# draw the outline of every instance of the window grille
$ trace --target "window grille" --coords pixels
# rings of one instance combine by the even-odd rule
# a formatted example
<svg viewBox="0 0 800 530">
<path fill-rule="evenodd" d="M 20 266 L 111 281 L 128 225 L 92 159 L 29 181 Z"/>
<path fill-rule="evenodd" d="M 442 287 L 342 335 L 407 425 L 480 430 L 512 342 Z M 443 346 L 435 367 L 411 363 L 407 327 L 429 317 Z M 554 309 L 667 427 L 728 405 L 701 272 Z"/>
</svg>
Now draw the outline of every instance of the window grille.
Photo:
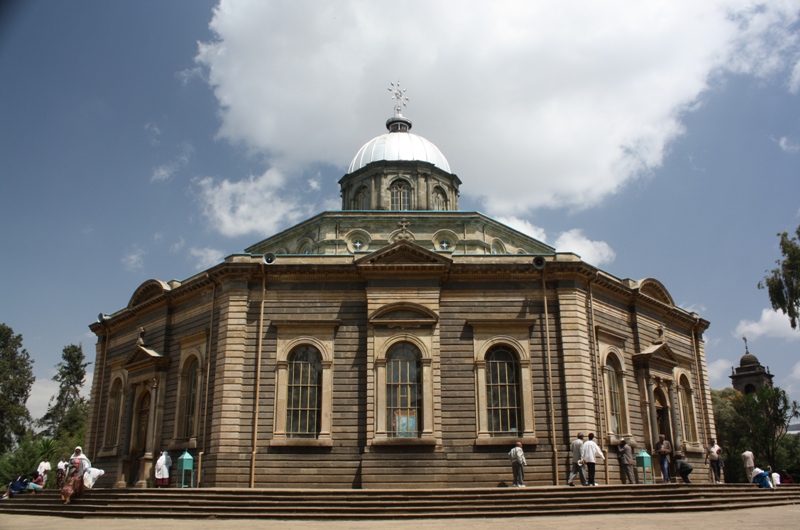
<svg viewBox="0 0 800 530">
<path fill-rule="evenodd" d="M 386 407 L 387 435 L 391 437 L 418 437 L 421 423 L 421 375 L 419 350 L 411 344 L 405 342 L 392 345 L 387 354 L 386 377 L 387 384 L 386 395 Z"/>
<path fill-rule="evenodd" d="M 519 366 L 516 355 L 503 346 L 491 348 L 486 357 L 486 380 L 488 431 L 495 436 L 517 436 L 520 423 L 520 389 Z"/>
<path fill-rule="evenodd" d="M 312 346 L 304 345 L 296 348 L 290 355 L 288 361 L 288 384 L 286 418 L 286 436 L 298 438 L 314 438 L 319 434 L 321 415 L 322 357 L 318 350 Z"/>
</svg>

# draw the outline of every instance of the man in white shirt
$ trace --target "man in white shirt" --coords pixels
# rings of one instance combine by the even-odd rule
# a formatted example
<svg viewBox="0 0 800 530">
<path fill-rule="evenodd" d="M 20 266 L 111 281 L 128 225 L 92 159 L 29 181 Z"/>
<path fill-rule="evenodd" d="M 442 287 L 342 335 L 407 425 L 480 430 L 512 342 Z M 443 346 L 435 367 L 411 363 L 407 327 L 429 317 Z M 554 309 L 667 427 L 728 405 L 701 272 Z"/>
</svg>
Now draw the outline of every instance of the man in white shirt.
<svg viewBox="0 0 800 530">
<path fill-rule="evenodd" d="M 755 468 L 754 457 L 753 453 L 749 449 L 742 453 L 743 466 L 744 465 L 746 475 L 749 481 L 752 481 L 753 472 Z"/>
<path fill-rule="evenodd" d="M 589 432 L 588 439 L 583 445 L 582 458 L 588 469 L 588 486 L 598 486 L 595 482 L 595 468 L 597 459 L 604 460 L 603 454 L 599 447 L 594 440 L 594 434 Z"/>
<path fill-rule="evenodd" d="M 716 440 L 712 438 L 706 452 L 706 457 L 705 459 L 706 463 L 710 462 L 714 480 L 716 484 L 721 484 L 720 471 L 720 460 L 721 448 L 716 444 Z"/>
</svg>

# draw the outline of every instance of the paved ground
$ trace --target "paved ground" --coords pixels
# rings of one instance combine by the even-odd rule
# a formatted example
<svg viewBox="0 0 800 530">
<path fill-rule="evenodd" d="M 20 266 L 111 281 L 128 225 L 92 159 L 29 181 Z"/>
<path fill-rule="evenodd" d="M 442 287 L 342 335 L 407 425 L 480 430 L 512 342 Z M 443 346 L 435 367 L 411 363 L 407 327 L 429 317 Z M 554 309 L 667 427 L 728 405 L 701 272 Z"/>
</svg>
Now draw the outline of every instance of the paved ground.
<svg viewBox="0 0 800 530">
<path fill-rule="evenodd" d="M 393 521 L 280 520 L 217 520 L 209 519 L 187 520 L 163 519 L 74 519 L 50 517 L 7 515 L 0 516 L 0 529 L 16 530 L 33 528 L 52 527 L 61 530 L 85 530 L 89 529 L 124 530 L 139 526 L 152 530 L 211 530 L 235 528 L 239 530 L 262 530 L 266 527 L 277 527 L 282 529 L 327 530 L 391 528 L 401 526 L 421 530 L 453 529 L 464 530 L 484 530 L 489 528 L 550 530 L 566 528 L 584 530 L 597 529 L 630 530 L 662 530 L 666 528 L 716 530 L 734 530 L 748 527 L 771 528 L 800 528 L 800 504 L 775 507 L 707 512 L 657 514 L 561 516 L 505 518 L 444 519 L 424 519 Z"/>
</svg>

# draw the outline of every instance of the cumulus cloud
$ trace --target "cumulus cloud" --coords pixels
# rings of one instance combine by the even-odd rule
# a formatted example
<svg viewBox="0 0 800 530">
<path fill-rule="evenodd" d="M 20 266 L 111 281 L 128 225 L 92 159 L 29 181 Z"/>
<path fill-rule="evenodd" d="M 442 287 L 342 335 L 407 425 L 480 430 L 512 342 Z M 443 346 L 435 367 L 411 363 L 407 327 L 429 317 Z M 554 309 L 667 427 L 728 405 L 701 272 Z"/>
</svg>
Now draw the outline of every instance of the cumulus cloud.
<svg viewBox="0 0 800 530">
<path fill-rule="evenodd" d="M 524 219 L 512 216 L 510 217 L 497 217 L 496 220 L 508 226 L 532 237 L 543 242 L 546 242 L 546 233 L 544 229 L 534 225 L 530 222 Z"/>
<path fill-rule="evenodd" d="M 733 362 L 726 359 L 719 359 L 712 362 L 707 365 L 709 380 L 713 385 L 714 381 L 718 383 L 722 382 L 726 386 L 730 386 L 730 381 L 727 376 L 731 373 L 731 369 L 734 365 Z"/>
<path fill-rule="evenodd" d="M 738 337 L 745 336 L 749 339 L 755 339 L 762 336 L 773 338 L 778 338 L 788 340 L 795 340 L 800 339 L 800 331 L 794 330 L 791 327 L 789 318 L 781 312 L 776 312 L 769 308 L 762 309 L 761 317 L 759 321 L 741 320 L 734 331 L 733 336 Z"/>
<path fill-rule="evenodd" d="M 161 181 L 165 181 L 169 179 L 179 170 L 187 165 L 194 150 L 190 142 L 184 142 L 179 148 L 179 154 L 170 162 L 154 169 L 151 175 L 151 182 Z"/>
<path fill-rule="evenodd" d="M 283 173 L 274 167 L 259 176 L 251 176 L 246 179 L 234 182 L 224 179 L 219 182 L 209 176 L 196 181 L 199 191 L 204 213 L 213 227 L 222 234 L 231 237 L 254 233 L 264 235 L 273 233 L 281 227 L 296 221 L 308 211 L 290 198 L 281 197 L 280 192 L 284 187 L 285 181 Z"/>
<path fill-rule="evenodd" d="M 683 132 L 682 115 L 692 110 L 717 74 L 731 72 L 760 76 L 784 74 L 791 89 L 800 82 L 787 80 L 799 47 L 793 26 L 798 20 L 798 1 L 765 2 L 746 0 L 679 0 L 644 2 L 461 2 L 456 10 L 450 2 L 430 0 L 406 2 L 401 10 L 393 3 L 348 1 L 221 1 L 209 25 L 216 38 L 200 44 L 196 62 L 204 68 L 220 106 L 221 136 L 264 154 L 271 165 L 293 172 L 324 162 L 344 169 L 361 144 L 380 133 L 393 105 L 385 88 L 399 77 L 411 100 L 406 114 L 414 121 L 414 132 L 438 144 L 463 182 L 462 193 L 474 196 L 488 213 L 521 216 L 539 207 L 592 207 L 633 180 L 661 165 L 667 145 Z M 261 231 L 265 226 L 244 215 L 246 230 Z M 386 36 L 387 21 L 404 33 L 400 39 Z M 296 211 L 298 199 L 285 197 L 288 212 Z M 278 212 L 267 224 L 288 219 L 287 212 Z M 260 190 L 274 198 L 277 188 L 264 187 Z M 606 251 L 599 251 L 600 259 L 610 259 Z M 246 233 L 229 227 L 226 232 Z M 254 186 L 253 178 L 242 186 Z"/>
<path fill-rule="evenodd" d="M 134 244 L 129 251 L 125 254 L 121 260 L 126 270 L 131 271 L 137 271 L 142 269 L 144 265 L 144 257 L 147 251 L 136 244 Z"/>
<path fill-rule="evenodd" d="M 596 266 L 613 262 L 616 256 L 615 252 L 605 241 L 592 241 L 584 235 L 582 230 L 576 228 L 560 234 L 553 245 L 557 252 L 571 252 L 579 255 L 583 260 Z M 496 219 L 506 225 L 541 241 L 547 243 L 547 235 L 545 230 L 524 219 L 512 217 L 497 217 Z"/>
<path fill-rule="evenodd" d="M 225 255 L 223 251 L 211 248 L 191 248 L 189 251 L 191 256 L 196 259 L 195 270 L 202 270 L 213 266 L 221 262 Z"/>
<path fill-rule="evenodd" d="M 613 262 L 616 256 L 614 251 L 605 241 L 593 241 L 584 236 L 582 230 L 578 229 L 574 229 L 563 233 L 559 236 L 554 245 L 559 252 L 572 252 L 579 255 L 585 261 L 597 266 Z"/>
</svg>

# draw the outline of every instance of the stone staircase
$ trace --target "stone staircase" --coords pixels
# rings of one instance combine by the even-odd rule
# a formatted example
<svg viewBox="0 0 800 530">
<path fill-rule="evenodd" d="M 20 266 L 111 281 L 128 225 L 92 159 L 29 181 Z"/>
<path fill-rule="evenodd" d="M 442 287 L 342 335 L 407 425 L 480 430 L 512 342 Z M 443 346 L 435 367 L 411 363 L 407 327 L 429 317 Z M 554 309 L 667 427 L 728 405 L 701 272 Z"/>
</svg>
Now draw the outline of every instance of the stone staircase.
<svg viewBox="0 0 800 530">
<path fill-rule="evenodd" d="M 651 485 L 580 487 L 553 487 L 408 490 L 213 489 L 87 490 L 83 498 L 65 506 L 56 491 L 46 491 L 36 495 L 24 494 L 0 502 L 0 514 L 46 515 L 79 518 L 99 517 L 120 518 L 191 518 L 340 519 L 397 519 L 451 517 L 499 517 L 617 513 L 643 513 L 720 510 L 781 505 L 800 503 L 800 485 L 782 486 L 774 490 L 763 490 L 747 484 L 718 485 L 704 484 Z"/>
</svg>

